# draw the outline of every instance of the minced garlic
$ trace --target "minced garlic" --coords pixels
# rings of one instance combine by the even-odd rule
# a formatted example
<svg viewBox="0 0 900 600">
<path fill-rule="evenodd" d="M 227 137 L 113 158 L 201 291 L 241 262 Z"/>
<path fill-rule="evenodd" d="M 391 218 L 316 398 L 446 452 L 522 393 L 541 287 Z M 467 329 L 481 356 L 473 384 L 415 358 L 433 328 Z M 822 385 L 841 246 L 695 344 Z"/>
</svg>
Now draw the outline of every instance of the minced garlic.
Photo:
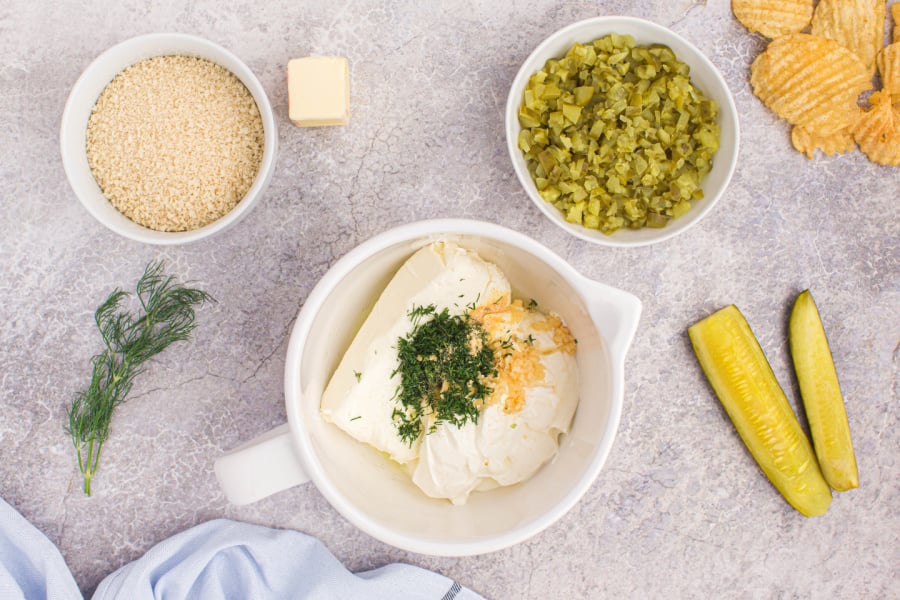
<svg viewBox="0 0 900 600">
<path fill-rule="evenodd" d="M 545 369 L 541 359 L 542 355 L 557 352 L 575 354 L 575 340 L 568 328 L 557 315 L 546 315 L 526 307 L 520 299 L 511 301 L 508 296 L 491 303 L 475 308 L 469 314 L 470 318 L 481 325 L 487 334 L 490 346 L 494 353 L 496 375 L 487 379 L 485 384 L 494 390 L 484 404 L 496 403 L 502 397 L 504 411 L 508 414 L 519 412 L 524 408 L 527 389 L 544 383 Z M 532 336 L 522 338 L 519 334 L 510 332 L 529 314 L 540 316 L 529 324 L 535 331 L 551 331 L 553 347 L 537 347 Z"/>
</svg>

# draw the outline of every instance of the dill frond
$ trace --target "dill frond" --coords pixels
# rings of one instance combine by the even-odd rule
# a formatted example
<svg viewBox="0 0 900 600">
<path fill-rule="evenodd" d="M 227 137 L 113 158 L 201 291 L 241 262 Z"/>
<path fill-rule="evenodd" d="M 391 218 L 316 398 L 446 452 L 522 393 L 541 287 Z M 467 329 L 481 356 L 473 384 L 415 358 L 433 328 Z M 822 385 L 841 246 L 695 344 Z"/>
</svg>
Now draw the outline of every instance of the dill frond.
<svg viewBox="0 0 900 600">
<path fill-rule="evenodd" d="M 91 495 L 91 481 L 98 468 L 102 448 L 109 435 L 109 428 L 114 408 L 125 401 L 137 376 L 145 370 L 147 362 L 174 342 L 188 340 L 196 324 L 194 307 L 214 299 L 202 290 L 181 286 L 174 277 L 165 275 L 163 261 L 150 262 L 134 288 L 140 306 L 135 314 L 125 305 L 131 294 L 119 289 L 114 290 L 95 312 L 95 322 L 104 343 L 104 350 L 91 358 L 92 372 L 88 387 L 76 395 L 68 412 L 68 430 L 76 450 L 79 468 L 84 478 L 84 493 Z"/>
</svg>

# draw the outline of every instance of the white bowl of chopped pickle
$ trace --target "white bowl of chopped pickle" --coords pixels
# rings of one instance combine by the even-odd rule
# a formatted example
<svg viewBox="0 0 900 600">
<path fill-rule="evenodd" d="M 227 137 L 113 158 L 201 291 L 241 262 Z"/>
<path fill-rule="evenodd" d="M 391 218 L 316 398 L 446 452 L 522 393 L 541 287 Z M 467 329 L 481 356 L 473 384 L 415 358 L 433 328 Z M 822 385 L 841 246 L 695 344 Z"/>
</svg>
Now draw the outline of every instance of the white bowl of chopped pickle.
<svg viewBox="0 0 900 600">
<path fill-rule="evenodd" d="M 126 40 L 105 51 L 88 66 L 72 88 L 62 116 L 60 135 L 62 162 L 73 192 L 91 215 L 108 228 L 129 239 L 149 244 L 180 244 L 196 241 L 228 229 L 247 214 L 267 187 L 274 168 L 278 137 L 273 112 L 263 87 L 247 65 L 229 51 L 205 39 L 189 35 L 164 33 L 144 35 Z"/>
<path fill-rule="evenodd" d="M 307 297 L 293 327 L 285 361 L 285 402 L 288 422 L 217 459 L 215 472 L 230 502 L 247 504 L 310 479 L 339 513 L 374 538 L 407 550 L 430 555 L 461 556 L 495 551 L 527 539 L 552 524 L 574 506 L 596 480 L 612 446 L 623 406 L 625 357 L 637 327 L 642 303 L 629 293 L 586 278 L 557 255 L 528 236 L 491 223 L 448 219 L 413 223 L 393 229 L 364 242 L 333 265 Z M 574 351 L 578 375 L 570 383 L 580 396 L 568 431 L 560 436 L 558 452 L 531 477 L 515 484 L 472 493 L 464 505 L 428 495 L 414 483 L 406 467 L 368 444 L 353 438 L 327 417 L 324 404 L 333 381 L 352 361 L 357 381 L 366 386 L 381 357 L 378 344 L 368 349 L 369 364 L 356 366 L 353 347 L 373 316 L 388 321 L 383 298 L 397 300 L 395 275 L 408 267 L 407 261 L 435 243 L 454 244 L 494 264 L 512 286 L 513 293 L 544 312 L 557 314 L 577 341 Z M 445 280 L 441 287 L 453 296 L 468 287 L 469 277 Z M 393 431 L 390 413 L 378 416 L 366 413 L 348 420 L 380 419 L 371 425 Z M 450 464 L 471 445 L 463 442 L 444 456 Z M 521 444 L 531 445 L 529 433 L 512 427 Z M 412 271 L 419 280 L 428 269 L 420 262 Z M 420 290 L 428 286 L 418 281 L 408 287 Z M 524 401 L 532 407 L 533 396 Z"/>
<path fill-rule="evenodd" d="M 697 48 L 669 29 L 639 18 L 611 16 L 588 19 L 562 28 L 543 41 L 524 62 L 511 86 L 506 108 L 505 123 L 508 150 L 516 173 L 528 196 L 553 222 L 579 238 L 607 246 L 641 246 L 666 240 L 688 229 L 706 215 L 721 197 L 735 169 L 739 143 L 739 124 L 733 98 L 721 74 Z"/>
</svg>

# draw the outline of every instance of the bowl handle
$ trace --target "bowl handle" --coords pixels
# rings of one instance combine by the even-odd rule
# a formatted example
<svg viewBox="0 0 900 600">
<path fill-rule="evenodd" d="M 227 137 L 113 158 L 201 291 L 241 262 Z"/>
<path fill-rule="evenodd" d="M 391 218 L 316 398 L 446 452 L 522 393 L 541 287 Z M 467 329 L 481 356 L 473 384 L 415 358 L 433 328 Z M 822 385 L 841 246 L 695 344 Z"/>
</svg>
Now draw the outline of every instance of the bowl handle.
<svg viewBox="0 0 900 600">
<path fill-rule="evenodd" d="M 217 459 L 214 468 L 217 479 L 229 502 L 238 505 L 248 504 L 309 480 L 301 465 L 292 443 L 292 436 L 289 425 L 285 423 L 251 440 Z"/>
<path fill-rule="evenodd" d="M 614 364 L 624 364 L 624 359 L 636 333 L 642 310 L 642 303 L 635 295 L 580 275 L 580 284 L 590 316 L 607 345 L 610 357 Z"/>
</svg>

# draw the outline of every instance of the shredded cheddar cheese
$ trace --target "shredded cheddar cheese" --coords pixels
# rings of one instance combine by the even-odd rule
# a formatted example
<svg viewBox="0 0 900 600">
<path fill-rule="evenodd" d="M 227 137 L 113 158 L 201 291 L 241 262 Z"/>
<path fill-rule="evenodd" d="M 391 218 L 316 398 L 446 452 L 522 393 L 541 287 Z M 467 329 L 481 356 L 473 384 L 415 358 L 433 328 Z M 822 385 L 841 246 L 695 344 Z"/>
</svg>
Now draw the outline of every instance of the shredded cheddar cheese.
<svg viewBox="0 0 900 600">
<path fill-rule="evenodd" d="M 488 337 L 488 344 L 494 352 L 496 375 L 488 378 L 484 383 L 494 390 L 484 403 L 492 404 L 503 400 L 503 409 L 507 414 L 518 413 L 525 407 L 527 389 L 544 384 L 545 370 L 541 357 L 555 352 L 574 354 L 576 345 L 574 337 L 559 317 L 553 314 L 545 315 L 525 307 L 521 300 L 512 300 L 507 296 L 474 308 L 468 313 L 471 319 L 481 325 Z M 533 336 L 520 337 L 518 325 L 529 315 L 539 315 L 529 325 L 534 331 L 549 332 L 553 346 L 535 344 Z"/>
</svg>

